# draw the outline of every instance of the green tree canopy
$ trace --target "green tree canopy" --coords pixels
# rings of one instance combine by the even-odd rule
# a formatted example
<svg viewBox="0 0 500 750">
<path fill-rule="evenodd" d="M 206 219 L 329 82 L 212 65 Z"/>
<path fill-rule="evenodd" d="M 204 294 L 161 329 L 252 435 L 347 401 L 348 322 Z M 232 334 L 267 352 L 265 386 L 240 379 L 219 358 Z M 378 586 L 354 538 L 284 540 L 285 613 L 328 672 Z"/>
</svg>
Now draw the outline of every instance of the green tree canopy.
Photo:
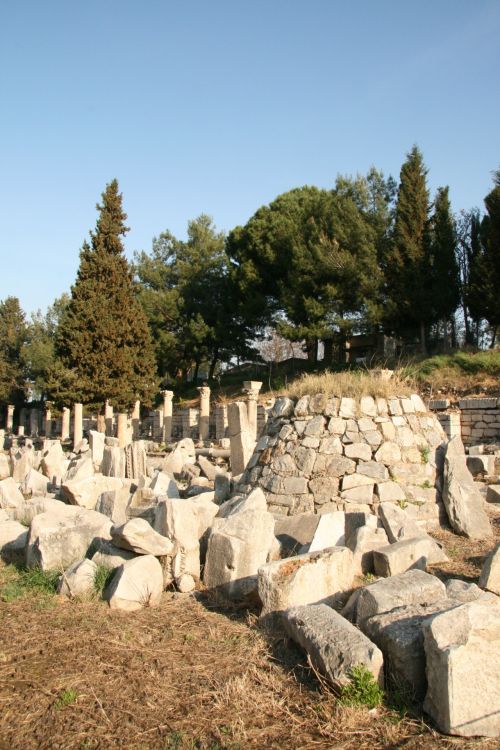
<svg viewBox="0 0 500 750">
<path fill-rule="evenodd" d="M 129 409 L 137 398 L 149 405 L 157 387 L 153 345 L 145 314 L 137 299 L 130 268 L 124 254 L 122 238 L 128 230 L 117 181 L 113 179 L 102 195 L 102 204 L 97 206 L 99 213 L 95 231 L 90 233 L 90 243 L 84 242 L 80 255 L 80 263 L 76 281 L 71 290 L 71 298 L 62 316 L 56 335 L 56 352 L 58 360 L 52 374 L 53 397 L 59 400 L 70 397 L 86 404 L 103 405 L 108 398 L 117 409 Z"/>
<path fill-rule="evenodd" d="M 434 210 L 431 222 L 430 264 L 430 297 L 434 321 L 447 321 L 451 320 L 460 301 L 459 270 L 457 260 L 457 235 L 455 223 L 451 210 L 448 187 L 438 189 L 434 205 Z"/>
<path fill-rule="evenodd" d="M 4 408 L 7 404 L 21 405 L 25 397 L 25 375 L 22 355 L 22 351 L 26 338 L 27 332 L 25 316 L 17 297 L 8 297 L 0 303 L 0 402 Z"/>
</svg>

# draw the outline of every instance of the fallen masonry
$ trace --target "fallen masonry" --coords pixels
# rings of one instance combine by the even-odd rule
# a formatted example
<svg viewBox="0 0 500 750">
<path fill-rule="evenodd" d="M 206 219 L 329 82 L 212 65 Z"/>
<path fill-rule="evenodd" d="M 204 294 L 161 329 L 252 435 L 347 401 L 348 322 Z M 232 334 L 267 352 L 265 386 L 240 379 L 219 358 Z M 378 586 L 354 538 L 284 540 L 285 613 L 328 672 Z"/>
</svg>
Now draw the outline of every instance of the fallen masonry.
<svg viewBox="0 0 500 750">
<path fill-rule="evenodd" d="M 6 562 L 60 573 L 58 592 L 73 599 L 92 595 L 99 571 L 107 568 L 103 597 L 111 608 L 127 612 L 157 606 L 166 587 L 185 593 L 204 589 L 217 598 L 260 607 L 260 626 L 294 640 L 308 655 L 315 668 L 337 687 L 348 683 L 356 667 L 364 666 L 380 686 L 402 690 L 413 708 L 426 713 L 440 731 L 461 736 L 500 736 L 500 552 L 485 507 L 497 502 L 498 477 L 490 476 L 489 484 L 475 482 L 470 470 L 481 476 L 495 471 L 498 455 L 469 452 L 468 458 L 458 436 L 448 440 L 437 417 L 416 397 L 341 399 L 317 395 L 298 399 L 280 398 L 267 410 L 264 427 L 258 418 L 257 399 L 260 384 L 248 381 L 246 401 L 237 401 L 226 408 L 227 425 L 218 447 L 209 443 L 209 393 L 201 387 L 200 443 L 186 436 L 159 454 L 146 440 L 133 440 L 125 418 L 119 418 L 117 436 L 76 426 L 73 451 L 55 438 L 6 440 L 0 452 L 0 556 Z M 490 543 L 478 585 L 455 579 L 443 583 L 432 570 L 449 559 L 432 534 L 448 523 L 456 534 Z M 169 431 L 171 397 L 166 390 L 163 429 Z"/>
</svg>

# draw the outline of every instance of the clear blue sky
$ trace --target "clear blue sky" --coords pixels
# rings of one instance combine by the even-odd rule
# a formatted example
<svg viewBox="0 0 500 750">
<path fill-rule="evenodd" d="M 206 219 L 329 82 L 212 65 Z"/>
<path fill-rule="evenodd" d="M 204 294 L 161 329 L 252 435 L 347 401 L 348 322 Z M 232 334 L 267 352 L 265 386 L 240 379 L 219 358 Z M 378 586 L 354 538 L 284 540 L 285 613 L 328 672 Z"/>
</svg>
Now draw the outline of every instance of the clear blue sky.
<svg viewBox="0 0 500 750">
<path fill-rule="evenodd" d="M 500 166 L 500 1 L 494 0 L 203 0 L 0 0 L 0 84 L 1 88 L 0 203 L 0 298 L 17 295 L 26 311 L 45 307 L 71 286 L 77 272 L 79 247 L 96 221 L 95 205 L 107 181 L 118 178 L 131 231 L 125 240 L 129 259 L 136 249 L 150 250 L 152 238 L 167 228 L 182 238 L 188 221 L 203 212 L 211 214 L 219 228 L 227 230 L 246 221 L 257 208 L 288 189 L 305 184 L 331 187 L 338 173 L 365 172 L 372 164 L 397 177 L 405 155 L 416 141 L 424 153 L 431 190 L 448 183 L 454 210 L 480 205 L 492 185 L 491 172 Z"/>
</svg>

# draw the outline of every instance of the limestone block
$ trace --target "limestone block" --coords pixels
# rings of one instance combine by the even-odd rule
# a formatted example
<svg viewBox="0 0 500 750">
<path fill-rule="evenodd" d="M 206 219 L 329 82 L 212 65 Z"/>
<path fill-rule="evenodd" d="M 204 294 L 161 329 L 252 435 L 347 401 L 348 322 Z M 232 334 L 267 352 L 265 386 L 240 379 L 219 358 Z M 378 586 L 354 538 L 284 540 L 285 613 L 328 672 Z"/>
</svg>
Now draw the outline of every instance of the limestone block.
<svg viewBox="0 0 500 750">
<path fill-rule="evenodd" d="M 414 411 L 417 413 L 426 413 L 427 410 L 423 401 L 421 397 L 417 394 L 412 394 L 410 397 L 412 402 L 413 402 Z"/>
<path fill-rule="evenodd" d="M 274 542 L 274 519 L 270 513 L 260 510 L 247 510 L 235 513 L 224 520 L 218 527 L 213 529 L 209 539 L 204 574 L 204 583 L 207 588 L 214 589 L 224 597 L 233 598 L 246 598 L 257 590 L 257 572 L 260 566 L 266 563 Z"/>
<path fill-rule="evenodd" d="M 381 444 L 383 442 L 383 438 L 380 432 L 374 430 L 372 431 L 368 431 L 364 433 L 364 438 L 369 446 L 374 450 L 378 448 Z"/>
<path fill-rule="evenodd" d="M 106 438 L 101 469 L 102 474 L 105 476 L 120 478 L 125 478 L 126 470 L 126 451 L 117 445 L 109 445 L 107 444 L 110 438 Z"/>
<path fill-rule="evenodd" d="M 308 485 L 306 477 L 285 477 L 283 481 L 283 490 L 285 494 L 302 494 L 307 493 L 308 489 Z"/>
<path fill-rule="evenodd" d="M 446 590 L 444 585 L 438 578 L 419 569 L 408 571 L 392 577 L 382 579 L 360 590 L 357 604 L 356 621 L 359 625 L 372 616 L 393 610 L 397 607 L 414 604 L 429 605 L 446 598 Z"/>
<path fill-rule="evenodd" d="M 49 479 L 50 483 L 54 485 L 60 485 L 63 477 L 67 470 L 67 466 L 62 447 L 60 441 L 53 441 L 43 453 L 41 464 L 41 470 L 45 476 Z"/>
<path fill-rule="evenodd" d="M 164 584 L 162 568 L 158 560 L 153 555 L 144 555 L 127 561 L 117 569 L 103 596 L 108 602 L 111 609 L 118 609 L 126 611 L 134 611 L 147 606 L 152 607 L 159 605 Z"/>
<path fill-rule="evenodd" d="M 312 552 L 335 546 L 343 546 L 345 543 L 345 513 L 340 510 L 335 512 L 325 513 L 320 516 L 315 532 L 307 551 Z"/>
<path fill-rule="evenodd" d="M 299 555 L 260 566 L 258 572 L 258 591 L 262 606 L 261 618 L 264 618 L 272 613 L 273 615 L 294 606 L 321 602 L 332 603 L 338 598 L 338 594 L 346 590 L 351 586 L 353 577 L 352 566 L 352 553 L 347 547 L 332 547 L 320 551 Z"/>
<path fill-rule="evenodd" d="M 387 481 L 387 482 L 376 483 L 376 492 L 381 503 L 394 503 L 405 499 L 406 495 L 404 490 L 397 482 Z"/>
<path fill-rule="evenodd" d="M 339 405 L 340 402 L 338 398 L 334 397 L 330 397 L 326 399 L 326 404 L 324 410 L 324 415 L 331 417 L 338 417 Z"/>
<path fill-rule="evenodd" d="M 476 584 L 467 582 L 460 579 L 448 579 L 446 582 L 446 591 L 447 597 L 455 602 L 464 603 L 470 601 L 474 601 L 482 596 L 483 592 Z"/>
<path fill-rule="evenodd" d="M 298 553 L 301 548 L 310 544 L 313 538 L 321 516 L 311 513 L 302 513 L 292 516 L 280 516 L 275 519 L 274 533 L 280 544 L 282 557 L 288 557 Z"/>
<path fill-rule="evenodd" d="M 342 444 L 340 440 L 337 436 L 322 439 L 319 449 L 319 453 L 331 455 L 334 454 L 338 455 L 342 455 L 343 451 Z"/>
<path fill-rule="evenodd" d="M 388 398 L 388 411 L 391 416 L 402 416 L 402 410 L 401 405 L 399 399 L 395 398 Z"/>
<path fill-rule="evenodd" d="M 490 503 L 500 503 L 500 484 L 493 485 L 489 485 L 487 489 L 486 497 L 486 501 Z"/>
<path fill-rule="evenodd" d="M 214 486 L 214 502 L 219 505 L 226 501 L 229 497 L 231 493 L 231 476 L 226 472 L 222 472 L 215 477 Z"/>
<path fill-rule="evenodd" d="M 82 480 L 94 476 L 94 466 L 91 457 L 84 455 L 76 456 L 71 462 L 64 478 L 65 482 L 72 480 Z"/>
<path fill-rule="evenodd" d="M 409 570 L 417 569 L 425 570 L 431 559 L 435 562 L 447 561 L 448 559 L 436 543 L 429 537 L 415 537 L 417 538 L 404 539 L 388 546 L 380 548 L 374 552 L 374 566 L 376 574 L 383 577 L 394 576 Z"/>
<path fill-rule="evenodd" d="M 415 439 L 414 434 L 409 427 L 398 427 L 396 430 L 396 435 L 395 442 L 402 448 L 412 448 L 415 444 Z"/>
<path fill-rule="evenodd" d="M 319 415 L 309 421 L 306 426 L 304 431 L 304 435 L 308 437 L 319 437 L 323 434 L 325 426 L 325 420 L 323 416 Z"/>
<path fill-rule="evenodd" d="M 172 476 L 180 474 L 185 463 L 195 464 L 196 458 L 194 443 L 191 438 L 184 438 L 177 443 L 174 449 L 164 460 L 162 466 L 163 471 Z M 232 410 L 228 409 L 228 414 Z"/>
<path fill-rule="evenodd" d="M 309 655 L 314 666 L 333 683 L 342 685 L 349 683 L 350 669 L 361 664 L 371 672 L 375 680 L 383 686 L 383 657 L 381 651 L 362 633 L 333 609 L 324 604 L 301 606 L 287 610 L 284 619 L 284 627 L 289 636 L 298 643 Z"/>
<path fill-rule="evenodd" d="M 177 484 L 165 471 L 159 471 L 153 478 L 150 484 L 150 487 L 155 497 L 163 496 L 161 497 L 179 498 L 179 492 Z"/>
<path fill-rule="evenodd" d="M 401 407 L 404 414 L 414 414 L 415 412 L 415 406 L 413 401 L 410 396 L 410 398 L 403 397 L 400 400 Z"/>
<path fill-rule="evenodd" d="M 392 422 L 384 422 L 380 424 L 383 438 L 387 441 L 394 441 L 396 437 L 396 428 Z"/>
<path fill-rule="evenodd" d="M 350 474 L 354 473 L 356 466 L 355 461 L 347 458 L 334 456 L 331 460 L 327 461 L 324 472 L 329 476 L 340 477 L 346 474 Z M 316 463 L 315 465 L 315 472 L 316 470 Z"/>
<path fill-rule="evenodd" d="M 350 418 L 355 419 L 357 415 L 356 412 L 356 400 L 352 398 L 347 398 L 345 397 L 340 400 L 339 416 L 345 418 Z"/>
<path fill-rule="evenodd" d="M 9 477 L 0 481 L 0 508 L 6 509 L 9 508 L 16 508 L 24 503 L 24 499 L 16 481 L 15 481 L 13 477 Z"/>
<path fill-rule="evenodd" d="M 367 416 L 372 417 L 377 416 L 377 407 L 374 399 L 370 396 L 363 396 L 360 400 L 360 409 L 361 413 Z"/>
<path fill-rule="evenodd" d="M 479 586 L 500 596 L 500 542 L 498 542 L 486 558 L 484 562 L 479 580 Z"/>
<path fill-rule="evenodd" d="M 105 439 L 105 434 L 94 430 L 89 430 L 89 444 L 91 453 L 91 457 L 96 471 L 100 471 L 104 455 Z"/>
<path fill-rule="evenodd" d="M 59 579 L 57 590 L 59 594 L 65 595 L 71 598 L 87 594 L 93 591 L 95 575 L 97 571 L 97 564 L 93 561 L 89 559 L 84 559 L 73 563 L 66 569 Z"/>
<path fill-rule="evenodd" d="M 140 555 L 147 555 L 162 556 L 172 554 L 174 547 L 171 540 L 160 534 L 152 528 L 150 524 L 143 518 L 133 518 L 121 526 L 111 528 L 111 534 L 112 540 L 114 545 L 120 548 L 132 551 Z"/>
<path fill-rule="evenodd" d="M 47 495 L 49 488 L 49 483 L 46 476 L 33 468 L 31 468 L 24 481 L 22 484 L 22 489 L 25 496 L 42 496 Z"/>
<path fill-rule="evenodd" d="M 99 512 L 107 516 L 112 520 L 114 525 L 120 526 L 126 523 L 128 517 L 126 512 L 131 501 L 131 488 L 130 483 L 124 481 L 124 485 L 112 490 L 104 491 L 99 496 L 95 508 Z M 116 478 L 107 478 L 112 479 L 116 480 Z"/>
<path fill-rule="evenodd" d="M 353 459 L 358 459 L 364 461 L 370 461 L 372 457 L 372 450 L 370 446 L 364 443 L 354 443 L 350 445 L 345 445 L 344 449 L 345 457 Z"/>
<path fill-rule="evenodd" d="M 173 543 L 173 557 L 174 577 L 179 577 L 185 573 L 189 574 L 198 581 L 200 577 L 200 549 L 199 540 L 208 527 L 203 525 L 199 530 L 199 519 L 195 510 L 196 501 L 170 498 L 159 502 L 156 514 L 155 527 L 157 531 Z M 209 524 L 220 509 L 213 503 L 215 512 L 210 518 Z"/>
<path fill-rule="evenodd" d="M 456 532 L 471 538 L 483 539 L 492 537 L 492 531 L 488 517 L 483 508 L 481 496 L 476 489 L 472 478 L 466 466 L 462 442 L 456 437 L 450 440 L 446 450 L 444 468 L 444 480 L 442 497 L 451 526 Z"/>
<path fill-rule="evenodd" d="M 288 418 L 292 416 L 294 411 L 294 404 L 292 400 L 286 397 L 279 397 L 276 401 L 271 411 L 271 418 Z"/>
<path fill-rule="evenodd" d="M 382 444 L 375 454 L 375 459 L 376 461 L 385 465 L 397 464 L 401 459 L 401 451 L 399 445 L 394 442 L 387 441 Z"/>
<path fill-rule="evenodd" d="M 343 435 L 346 429 L 346 420 L 340 417 L 333 417 L 329 419 L 328 427 L 328 431 L 333 434 L 338 435 Z"/>
<path fill-rule="evenodd" d="M 309 415 L 309 406 L 310 396 L 306 395 L 300 398 L 297 402 L 295 406 L 294 412 L 295 416 L 299 417 L 303 417 Z"/>
<path fill-rule="evenodd" d="M 379 508 L 379 514 L 383 525 L 387 533 L 388 539 L 391 544 L 405 539 L 418 537 L 426 535 L 419 525 L 407 514 L 406 510 L 392 504 L 382 504 Z"/>
<path fill-rule="evenodd" d="M 384 481 L 389 478 L 389 473 L 387 469 L 383 464 L 376 461 L 360 461 L 356 468 L 356 472 L 364 476 L 370 477 L 376 480 Z"/>
<path fill-rule="evenodd" d="M 442 732 L 464 736 L 481 735 L 495 737 L 500 736 L 500 599 L 492 596 L 461 605 L 437 615 L 423 625 L 427 680 L 428 688 L 423 708 L 433 719 Z"/>
<path fill-rule="evenodd" d="M 0 523 L 0 556 L 3 561 L 9 563 L 22 563 L 24 560 L 25 549 L 27 544 L 28 532 L 27 528 L 20 523 L 14 520 L 5 520 Z"/>
<path fill-rule="evenodd" d="M 409 703 L 422 703 L 427 689 L 425 669 L 425 660 L 423 626 L 433 615 L 454 606 L 454 602 L 444 599 L 425 606 L 417 604 L 402 606 L 385 613 L 373 616 L 362 623 L 362 631 L 382 650 L 387 673 Z"/>
<path fill-rule="evenodd" d="M 10 468 L 8 458 L 6 454 L 0 452 L 0 481 L 10 476 Z"/>
<path fill-rule="evenodd" d="M 30 525 L 34 517 L 42 513 L 48 512 L 52 510 L 56 511 L 61 508 L 67 508 L 66 504 L 51 497 L 43 496 L 38 496 L 24 501 L 15 508 L 9 508 L 7 512 L 10 518 L 19 522 L 26 526 Z"/>
<path fill-rule="evenodd" d="M 388 414 L 388 403 L 386 399 L 381 397 L 377 397 L 376 399 L 377 413 L 382 416 Z"/>
<path fill-rule="evenodd" d="M 11 469 L 10 473 L 15 482 L 19 484 L 23 482 L 34 464 L 34 452 L 30 447 L 21 451 L 11 451 L 9 459 Z"/>
<path fill-rule="evenodd" d="M 372 477 L 363 475 L 364 474 L 353 473 L 355 474 L 345 475 L 342 479 L 342 491 L 362 486 L 371 486 L 373 489 L 374 482 Z"/>
<path fill-rule="evenodd" d="M 365 526 L 369 526 L 371 528 L 376 528 L 380 526 L 378 519 L 371 511 L 370 506 L 366 505 L 355 506 L 354 504 L 349 506 L 345 514 L 345 533 L 346 545 L 352 550 L 351 538 L 358 528 Z"/>
<path fill-rule="evenodd" d="M 341 491 L 341 497 L 345 502 L 350 503 L 373 504 L 373 493 L 374 485 L 373 484 L 364 485 Z"/>
<path fill-rule="evenodd" d="M 385 547 L 388 543 L 387 535 L 383 528 L 378 528 L 371 523 L 360 527 L 348 538 L 348 545 L 353 553 L 353 568 L 356 575 L 374 572 L 374 563 L 373 554 L 374 550 Z"/>
<path fill-rule="evenodd" d="M 65 480 L 61 487 L 61 495 L 68 503 L 92 510 L 95 509 L 100 495 L 105 492 L 120 489 L 123 485 L 123 481 L 117 477 L 112 477 L 95 474 L 85 478 L 73 480 Z"/>
<path fill-rule="evenodd" d="M 96 551 L 91 558 L 96 565 L 100 565 L 112 569 L 119 567 L 126 561 L 139 556 L 137 554 L 129 550 L 125 550 L 117 547 L 107 540 L 101 540 Z"/>
<path fill-rule="evenodd" d="M 109 518 L 95 511 L 73 506 L 65 506 L 36 515 L 31 524 L 26 551 L 26 562 L 28 567 L 40 567 L 44 570 L 64 570 L 72 563 L 85 557 L 91 544 L 101 539 L 110 539 L 111 522 Z"/>
</svg>

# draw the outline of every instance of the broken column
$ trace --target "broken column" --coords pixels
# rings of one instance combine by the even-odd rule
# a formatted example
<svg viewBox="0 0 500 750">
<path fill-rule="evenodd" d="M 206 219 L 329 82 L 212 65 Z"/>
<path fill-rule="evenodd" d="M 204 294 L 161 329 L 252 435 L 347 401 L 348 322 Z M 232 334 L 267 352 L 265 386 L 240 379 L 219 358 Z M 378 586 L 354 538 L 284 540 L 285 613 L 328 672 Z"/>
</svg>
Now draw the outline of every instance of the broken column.
<svg viewBox="0 0 500 750">
<path fill-rule="evenodd" d="M 61 440 L 64 441 L 69 440 L 70 436 L 70 409 L 67 407 L 63 407 L 62 412 L 61 435 Z"/>
<path fill-rule="evenodd" d="M 106 435 L 110 437 L 114 436 L 113 415 L 113 408 L 109 402 L 109 400 L 106 400 L 105 405 L 105 413 Z"/>
<path fill-rule="evenodd" d="M 210 388 L 206 386 L 196 388 L 200 395 L 199 425 L 199 437 L 200 441 L 208 441 L 209 437 L 209 428 L 210 406 Z"/>
<path fill-rule="evenodd" d="M 255 446 L 255 441 L 252 433 L 249 427 L 246 404 L 241 401 L 230 403 L 228 410 L 228 425 L 230 441 L 230 459 L 231 469 L 233 476 L 241 474 L 244 470 L 249 461 Z"/>
<path fill-rule="evenodd" d="M 172 416 L 173 412 L 172 401 L 174 392 L 170 390 L 163 390 L 161 393 L 164 399 L 163 410 L 163 442 L 167 443 L 171 440 L 172 434 Z"/>
<path fill-rule="evenodd" d="M 83 437 L 83 407 L 82 403 L 74 403 L 74 413 L 73 436 L 73 446 L 74 448 L 82 441 Z"/>
<path fill-rule="evenodd" d="M 6 428 L 7 432 L 13 432 L 14 420 L 14 414 L 15 406 L 13 405 L 8 405 L 7 407 L 7 411 Z"/>
<path fill-rule="evenodd" d="M 120 448 L 124 448 L 128 443 L 128 426 L 127 413 L 123 412 L 119 412 L 117 418 L 117 432 L 118 444 Z"/>
<path fill-rule="evenodd" d="M 244 381 L 243 385 L 247 396 L 247 411 L 249 428 L 255 441 L 257 438 L 257 403 L 260 390 L 262 386 L 262 382 L 258 381 Z"/>
<path fill-rule="evenodd" d="M 224 404 L 219 404 L 215 406 L 215 432 L 216 440 L 220 440 L 226 438 L 226 432 L 228 423 L 227 418 L 227 406 Z"/>
<path fill-rule="evenodd" d="M 106 426 L 105 415 L 100 413 L 97 416 L 97 432 L 104 434 L 106 431 Z"/>
<path fill-rule="evenodd" d="M 52 419 L 51 410 L 52 402 L 47 401 L 45 405 L 44 424 L 44 430 L 46 438 L 50 438 L 52 434 Z"/>
<path fill-rule="evenodd" d="M 135 440 L 139 439 L 140 433 L 140 400 L 136 400 L 134 406 L 132 413 L 132 429 L 133 439 Z"/>
</svg>

